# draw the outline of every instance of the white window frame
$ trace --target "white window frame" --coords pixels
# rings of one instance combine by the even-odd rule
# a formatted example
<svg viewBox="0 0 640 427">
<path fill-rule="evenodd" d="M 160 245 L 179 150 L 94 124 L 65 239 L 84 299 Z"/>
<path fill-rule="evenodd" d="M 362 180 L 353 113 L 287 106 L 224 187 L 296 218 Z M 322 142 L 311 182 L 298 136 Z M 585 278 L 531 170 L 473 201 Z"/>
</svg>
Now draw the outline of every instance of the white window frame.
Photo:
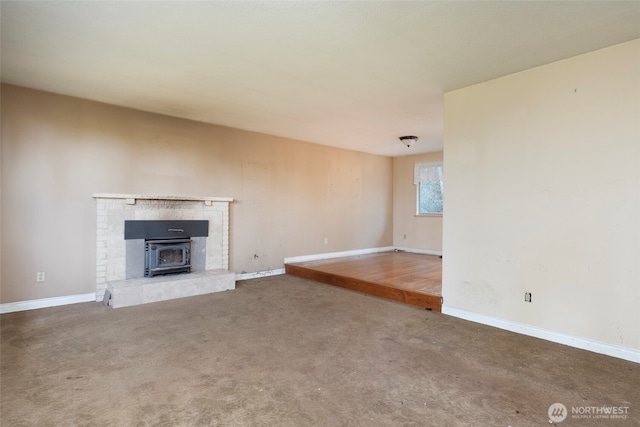
<svg viewBox="0 0 640 427">
<path fill-rule="evenodd" d="M 420 183 L 427 183 L 427 180 L 439 179 L 440 187 L 442 195 L 444 198 L 443 179 L 443 161 L 433 161 L 431 162 L 424 162 L 416 163 L 414 169 L 414 184 L 416 187 L 416 216 L 423 217 L 442 216 L 444 212 L 434 212 L 420 213 Z M 428 171 L 431 167 L 435 170 Z"/>
</svg>

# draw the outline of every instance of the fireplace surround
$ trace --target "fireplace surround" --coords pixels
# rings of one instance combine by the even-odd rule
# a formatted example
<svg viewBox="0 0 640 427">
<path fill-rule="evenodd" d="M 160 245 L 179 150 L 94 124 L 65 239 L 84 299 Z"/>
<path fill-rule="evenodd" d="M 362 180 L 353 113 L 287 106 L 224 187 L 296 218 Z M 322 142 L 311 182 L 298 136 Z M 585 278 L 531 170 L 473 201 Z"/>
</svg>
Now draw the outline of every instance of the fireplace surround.
<svg viewBox="0 0 640 427">
<path fill-rule="evenodd" d="M 119 307 L 235 288 L 235 273 L 229 271 L 229 205 L 234 199 L 222 197 L 192 197 L 97 193 L 92 196 L 96 199 L 96 301 L 103 301 L 106 292 L 112 295 L 112 307 Z M 189 255 L 192 272 L 188 274 L 154 275 L 143 277 L 145 238 L 131 233 L 130 224 L 161 223 L 166 221 L 174 222 L 168 235 L 159 235 L 157 240 L 189 239 Z M 206 230 L 189 235 L 174 230 L 184 230 L 186 223 L 208 224 Z M 139 254 L 139 263 L 132 262 L 131 253 Z M 125 227 L 129 238 L 125 240 Z M 177 252 L 170 255 L 178 257 Z"/>
</svg>

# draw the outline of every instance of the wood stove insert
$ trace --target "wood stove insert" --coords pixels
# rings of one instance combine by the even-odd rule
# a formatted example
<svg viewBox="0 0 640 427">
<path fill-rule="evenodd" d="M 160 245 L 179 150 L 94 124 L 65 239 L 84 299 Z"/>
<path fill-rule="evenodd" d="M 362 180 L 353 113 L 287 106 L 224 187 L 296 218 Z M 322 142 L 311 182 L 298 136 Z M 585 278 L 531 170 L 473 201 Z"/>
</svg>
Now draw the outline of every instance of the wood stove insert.
<svg viewBox="0 0 640 427">
<path fill-rule="evenodd" d="M 145 239 L 144 270 L 144 277 L 151 277 L 168 274 L 187 273 L 191 272 L 191 237 L 208 237 L 208 221 L 204 220 L 187 221 L 183 220 L 127 220 L 125 224 L 125 240 L 132 239 Z"/>
</svg>

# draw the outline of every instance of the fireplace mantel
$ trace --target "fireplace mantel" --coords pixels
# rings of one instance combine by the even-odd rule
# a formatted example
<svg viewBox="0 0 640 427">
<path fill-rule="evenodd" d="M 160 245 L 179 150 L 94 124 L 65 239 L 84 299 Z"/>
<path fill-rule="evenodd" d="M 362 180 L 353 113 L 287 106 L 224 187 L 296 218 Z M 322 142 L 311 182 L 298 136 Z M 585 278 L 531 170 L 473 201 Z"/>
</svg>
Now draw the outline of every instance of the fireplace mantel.
<svg viewBox="0 0 640 427">
<path fill-rule="evenodd" d="M 97 199 L 124 199 L 128 201 L 134 200 L 134 202 L 127 204 L 135 204 L 135 199 L 136 200 L 160 200 L 183 201 L 198 201 L 211 202 L 232 202 L 234 198 L 222 197 L 203 197 L 181 196 L 163 196 L 151 195 L 129 194 L 96 193 L 91 196 Z"/>
</svg>

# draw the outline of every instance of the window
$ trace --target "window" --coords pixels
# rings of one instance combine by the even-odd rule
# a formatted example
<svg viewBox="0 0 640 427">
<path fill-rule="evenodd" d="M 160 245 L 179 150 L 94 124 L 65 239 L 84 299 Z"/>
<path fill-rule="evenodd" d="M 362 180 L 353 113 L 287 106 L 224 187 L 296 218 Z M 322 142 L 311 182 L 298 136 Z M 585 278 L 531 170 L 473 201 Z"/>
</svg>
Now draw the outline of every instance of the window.
<svg viewBox="0 0 640 427">
<path fill-rule="evenodd" d="M 441 215 L 443 212 L 443 166 L 442 162 L 426 162 L 424 163 L 416 163 L 414 171 L 414 183 L 417 187 L 417 215 Z"/>
</svg>

